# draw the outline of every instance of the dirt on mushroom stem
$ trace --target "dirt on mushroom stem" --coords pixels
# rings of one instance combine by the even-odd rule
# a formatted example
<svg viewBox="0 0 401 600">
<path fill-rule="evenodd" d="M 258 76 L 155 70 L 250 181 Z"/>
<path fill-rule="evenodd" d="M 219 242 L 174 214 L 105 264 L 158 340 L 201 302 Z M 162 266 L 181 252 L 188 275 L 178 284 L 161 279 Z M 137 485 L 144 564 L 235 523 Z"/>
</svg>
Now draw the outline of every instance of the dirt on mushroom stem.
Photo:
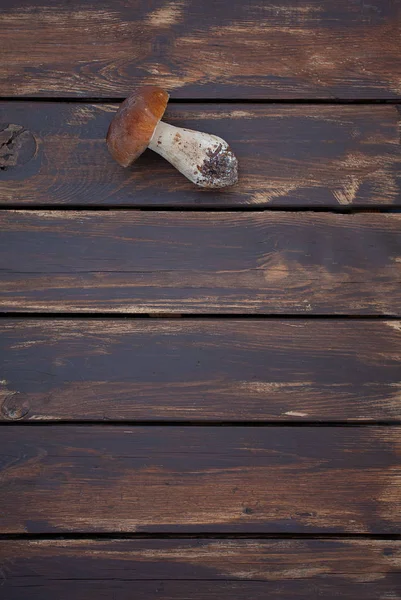
<svg viewBox="0 0 401 600">
<path fill-rule="evenodd" d="M 210 150 L 206 151 L 207 157 L 203 162 L 202 165 L 197 165 L 198 170 L 204 179 L 203 184 L 205 187 L 216 188 L 235 184 L 238 178 L 237 173 L 237 160 L 229 146 L 223 147 L 221 143 L 220 143 L 215 150 Z"/>
</svg>

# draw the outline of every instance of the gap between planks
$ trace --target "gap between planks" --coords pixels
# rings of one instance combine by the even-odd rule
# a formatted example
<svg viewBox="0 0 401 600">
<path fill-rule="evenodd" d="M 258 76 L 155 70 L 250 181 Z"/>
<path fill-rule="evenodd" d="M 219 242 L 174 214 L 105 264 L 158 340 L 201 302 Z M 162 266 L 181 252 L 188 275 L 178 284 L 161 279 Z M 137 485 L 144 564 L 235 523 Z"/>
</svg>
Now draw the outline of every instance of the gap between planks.
<svg viewBox="0 0 401 600">
<path fill-rule="evenodd" d="M 297 105 L 401 105 L 401 99 L 381 99 L 377 98 L 365 99 L 318 98 L 314 99 L 301 98 L 295 99 L 282 98 L 274 99 L 250 99 L 226 98 L 222 99 L 218 98 L 169 98 L 169 104 L 242 104 L 251 105 L 249 104 L 261 105 L 280 104 Z M 102 97 L 92 97 L 88 96 L 84 97 L 66 96 L 49 97 L 43 96 L 0 96 L 0 101 L 17 102 L 42 102 L 59 103 L 63 102 L 70 103 L 120 103 L 124 101 L 125 97 L 118 96 Z"/>
<path fill-rule="evenodd" d="M 113 532 L 81 533 L 76 531 L 67 533 L 0 533 L 0 541 L 13 541 L 36 540 L 44 541 L 61 540 L 167 540 L 171 539 L 184 540 L 200 539 L 209 540 L 235 540 L 239 539 L 246 540 L 353 540 L 359 540 L 396 541 L 401 540 L 401 534 L 388 534 L 352 533 L 321 533 L 319 534 L 307 533 L 296 534 L 292 533 L 261 533 L 257 534 L 253 533 L 210 533 L 204 532 L 196 533 L 176 533 L 170 532 L 154 533 L 132 532 Z"/>
<path fill-rule="evenodd" d="M 4 311 L 0 313 L 0 319 L 17 319 L 24 320 L 28 319 L 39 320 L 43 319 L 64 320 L 75 319 L 88 320 L 102 320 L 106 319 L 115 320 L 126 320 L 159 319 L 169 320 L 174 319 L 197 320 L 244 320 L 248 319 L 255 320 L 281 320 L 285 319 L 292 320 L 338 320 L 354 321 L 358 320 L 369 321 L 399 321 L 401 317 L 396 315 L 374 314 L 370 315 L 362 314 L 346 314 L 342 315 L 336 314 L 296 314 L 290 313 L 270 314 L 226 313 L 171 313 L 167 312 L 159 313 L 120 313 L 103 311 L 95 313 L 77 312 L 72 311 L 55 313 L 51 312 L 35 312 L 23 311 L 19 312 L 11 311 Z"/>
<path fill-rule="evenodd" d="M 92 204 L 87 206 L 79 205 L 61 205 L 55 204 L 51 206 L 44 204 L 37 204 L 29 205 L 29 209 L 26 204 L 17 204 L 3 203 L 0 207 L 0 211 L 12 211 L 16 212 L 20 211 L 29 212 L 41 211 L 45 210 L 49 212 L 89 212 L 93 211 L 100 212 L 116 212 L 120 211 L 131 212 L 181 212 L 185 213 L 202 212 L 212 212 L 216 213 L 225 212 L 255 212 L 259 213 L 272 212 L 294 212 L 327 213 L 351 215 L 370 213 L 375 213 L 396 214 L 401 212 L 401 208 L 395 208 L 391 205 L 376 207 L 363 206 L 344 208 L 346 207 L 303 207 L 294 205 L 263 207 L 249 205 L 233 206 L 231 207 L 222 205 L 213 207 L 205 206 L 192 207 L 183 205 L 183 206 L 146 205 L 138 206 L 117 205 L 109 206 Z"/>
<path fill-rule="evenodd" d="M 401 420 L 386 420 L 364 421 L 354 419 L 333 421 L 313 420 L 307 421 L 303 420 L 283 421 L 266 420 L 252 421 L 248 420 L 234 421 L 230 420 L 222 421 L 194 420 L 190 421 L 186 420 L 134 420 L 130 419 L 124 420 L 105 420 L 97 419 L 72 421 L 63 419 L 57 420 L 26 420 L 22 417 L 19 419 L 4 421 L 0 421 L 0 429 L 3 427 L 45 427 L 70 426 L 83 428 L 88 427 L 148 427 L 177 427 L 234 428 L 238 427 L 259 428 L 306 428 L 310 427 L 327 428 L 358 428 L 397 427 L 401 426 Z"/>
</svg>

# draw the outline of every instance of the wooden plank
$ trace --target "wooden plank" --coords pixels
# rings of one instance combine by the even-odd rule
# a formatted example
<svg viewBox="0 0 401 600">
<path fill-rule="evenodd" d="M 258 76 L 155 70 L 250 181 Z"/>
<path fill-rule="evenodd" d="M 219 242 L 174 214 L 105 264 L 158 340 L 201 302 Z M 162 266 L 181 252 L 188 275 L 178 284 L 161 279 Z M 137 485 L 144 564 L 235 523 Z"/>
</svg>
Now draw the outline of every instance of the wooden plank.
<svg viewBox="0 0 401 600">
<path fill-rule="evenodd" d="M 194 186 L 164 160 L 150 151 L 146 152 L 131 169 L 123 169 L 110 158 L 105 142 L 105 135 L 117 105 L 26 102 L 0 102 L 0 121 L 9 126 L 3 125 L 3 137 L 15 135 L 9 124 L 22 128 L 17 143 L 0 158 L 1 177 L 0 201 L 10 204 L 74 205 L 147 206 L 321 206 L 401 206 L 401 158 L 399 129 L 400 115 L 396 106 L 386 105 L 268 105 L 170 104 L 164 120 L 178 126 L 214 133 L 229 141 L 239 159 L 240 177 L 238 185 L 214 193 Z"/>
<path fill-rule="evenodd" d="M 73 426 L 3 426 L 1 440 L 0 533 L 93 532 L 185 532 L 304 533 L 399 533 L 401 509 L 401 427 L 208 427 L 187 427 Z"/>
<path fill-rule="evenodd" d="M 0 324 L 0 361 L 2 365 L 0 388 L 0 420 L 166 420 L 242 421 L 247 420 L 300 421 L 381 420 L 392 421 L 401 419 L 400 372 L 401 341 L 401 321 L 331 320 L 253 320 L 183 320 L 63 320 L 57 319 L 31 320 L 3 319 Z"/>
<path fill-rule="evenodd" d="M 55 582 L 51 580 L 44 585 L 36 583 L 29 587 L 23 584 L 12 588 L 6 582 L 5 587 L 8 593 L 6 600 L 52 600 L 56 597 L 60 600 L 108 600 L 116 598 L 120 600 L 132 600 L 134 587 L 135 600 L 202 600 L 230 600 L 234 599 L 239 600 L 266 600 L 267 596 L 271 600 L 319 600 L 323 597 L 339 597 L 343 600 L 362 600 L 395 599 L 399 597 L 399 576 L 395 574 L 373 582 L 359 582 L 329 578 L 282 581 L 261 582 L 241 581 L 236 582 L 214 581 L 141 581 L 136 582 L 120 580 L 73 581 Z"/>
<path fill-rule="evenodd" d="M 21 600 L 32 599 L 49 600 L 53 598 L 87 600 L 91 598 L 112 598 L 115 592 L 119 598 L 132 599 L 134 590 L 135 598 L 204 598 L 223 599 L 242 598 L 307 598 L 338 597 L 359 600 L 396 597 L 401 584 L 400 564 L 401 550 L 400 542 L 369 540 L 270 540 L 266 541 L 247 539 L 225 540 L 87 540 L 46 540 L 0 541 L 0 563 L 2 567 L 2 592 L 7 600 Z"/>
<path fill-rule="evenodd" d="M 357 215 L 265 212 L 241 213 L 187 212 L 1 211 L 0 267 L 4 270 L 1 286 L 0 308 L 4 311 L 58 311 L 140 313 L 169 313 L 372 314 L 401 315 L 401 214 L 361 214 Z"/>
<path fill-rule="evenodd" d="M 201 3 L 190 0 L 164 0 L 116 2 L 106 0 L 100 5 L 93 1 L 73 0 L 67 3 L 62 0 L 2 0 L 2 31 L 0 41 L 3 65 L 0 92 L 4 96 L 17 95 L 95 97 L 126 96 L 134 84 L 149 83 L 163 85 L 182 98 L 399 98 L 401 77 L 399 44 L 400 30 L 400 2 L 392 0 L 336 0 L 248 0 L 234 3 L 230 0 L 205 0 Z"/>
</svg>

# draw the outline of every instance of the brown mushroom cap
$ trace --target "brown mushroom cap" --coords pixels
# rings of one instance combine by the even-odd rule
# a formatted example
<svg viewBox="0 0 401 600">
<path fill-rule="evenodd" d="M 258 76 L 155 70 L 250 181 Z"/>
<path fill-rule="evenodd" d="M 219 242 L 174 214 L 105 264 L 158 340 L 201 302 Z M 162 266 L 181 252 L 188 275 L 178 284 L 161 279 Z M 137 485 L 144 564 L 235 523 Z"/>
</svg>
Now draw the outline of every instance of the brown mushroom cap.
<svg viewBox="0 0 401 600">
<path fill-rule="evenodd" d="M 163 89 L 157 86 L 142 86 L 135 91 L 122 103 L 109 126 L 106 140 L 110 153 L 119 164 L 126 167 L 133 163 L 144 151 L 148 146 L 157 125 L 163 116 L 169 99 L 169 94 Z"/>
</svg>

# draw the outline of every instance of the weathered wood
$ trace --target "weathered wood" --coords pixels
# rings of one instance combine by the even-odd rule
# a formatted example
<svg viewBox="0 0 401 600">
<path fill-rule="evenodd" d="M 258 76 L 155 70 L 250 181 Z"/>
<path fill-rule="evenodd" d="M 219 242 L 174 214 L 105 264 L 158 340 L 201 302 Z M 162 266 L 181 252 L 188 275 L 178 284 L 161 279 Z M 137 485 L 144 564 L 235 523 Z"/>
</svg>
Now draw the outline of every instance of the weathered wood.
<svg viewBox="0 0 401 600">
<path fill-rule="evenodd" d="M 1 211 L 0 267 L 2 272 L 0 308 L 4 311 L 110 311 L 124 313 L 222 313 L 380 314 L 401 315 L 401 214 L 361 214 L 357 215 L 265 212 L 241 213 L 191 212 L 147 212 Z"/>
<path fill-rule="evenodd" d="M 0 541 L 0 565 L 2 580 L 2 593 L 7 600 L 33 600 L 112 598 L 114 593 L 120 598 L 167 598 L 171 599 L 206 598 L 230 600 L 234 597 L 243 600 L 251 598 L 310 598 L 317 599 L 338 597 L 359 600 L 396 597 L 401 585 L 401 542 L 368 540 L 274 540 L 264 541 L 247 539 L 227 540 L 116 540 L 100 541 L 80 540 Z"/>
<path fill-rule="evenodd" d="M 401 321 L 331 320 L 182 320 L 63 320 L 57 319 L 31 320 L 3 319 L 0 324 L 0 361 L 2 365 L 0 387 L 0 420 L 167 420 L 274 420 L 295 421 L 322 420 L 401 420 L 400 372 Z"/>
<path fill-rule="evenodd" d="M 297 533 L 346 532 L 399 533 L 401 524 L 401 427 L 367 427 L 207 427 L 51 426 L 2 426 L 1 443 L 0 531 L 5 533 L 130 531 L 147 532 L 284 532 Z"/>
<path fill-rule="evenodd" d="M 94 1 L 37 0 L 33 5 L 32 0 L 3 0 L 1 20 L 2 75 L 0 95 L 73 96 L 106 97 L 127 95 L 134 84 L 149 83 L 163 85 L 182 98 L 400 98 L 400 3 L 396 0 L 336 0 L 250 0 L 234 2 L 230 0 L 153 0 L 149 2 L 103 2 L 101 6 Z"/>
<path fill-rule="evenodd" d="M 169 105 L 165 120 L 179 126 L 215 133 L 228 140 L 239 158 L 240 176 L 239 185 L 212 193 L 193 185 L 163 159 L 150 151 L 146 152 L 132 168 L 124 169 L 112 160 L 106 148 L 105 135 L 117 105 L 102 104 L 28 103 L 0 102 L 0 121 L 24 128 L 23 134 L 16 139 L 23 141 L 12 150 L 4 145 L 7 160 L 0 161 L 0 202 L 11 204 L 73 205 L 190 206 L 313 206 L 386 205 L 401 206 L 401 152 L 399 132 L 399 113 L 396 106 L 384 105 L 356 106 L 298 105 Z M 4 128 L 4 140 L 9 129 Z"/>
<path fill-rule="evenodd" d="M 43 584 L 37 581 L 30 586 L 21 583 L 18 587 L 11 587 L 6 581 L 7 600 L 72 600 L 110 600 L 116 598 L 120 600 L 132 600 L 134 594 L 135 600 L 206 600 L 250 600 L 300 600 L 320 600 L 324 598 L 339 597 L 343 600 L 378 600 L 378 598 L 393 600 L 399 598 L 400 577 L 395 573 L 373 582 L 357 582 L 337 577 L 262 582 L 258 581 L 177 581 L 163 580 L 151 581 L 97 580 L 70 580 L 61 582 L 49 580 Z"/>
</svg>

